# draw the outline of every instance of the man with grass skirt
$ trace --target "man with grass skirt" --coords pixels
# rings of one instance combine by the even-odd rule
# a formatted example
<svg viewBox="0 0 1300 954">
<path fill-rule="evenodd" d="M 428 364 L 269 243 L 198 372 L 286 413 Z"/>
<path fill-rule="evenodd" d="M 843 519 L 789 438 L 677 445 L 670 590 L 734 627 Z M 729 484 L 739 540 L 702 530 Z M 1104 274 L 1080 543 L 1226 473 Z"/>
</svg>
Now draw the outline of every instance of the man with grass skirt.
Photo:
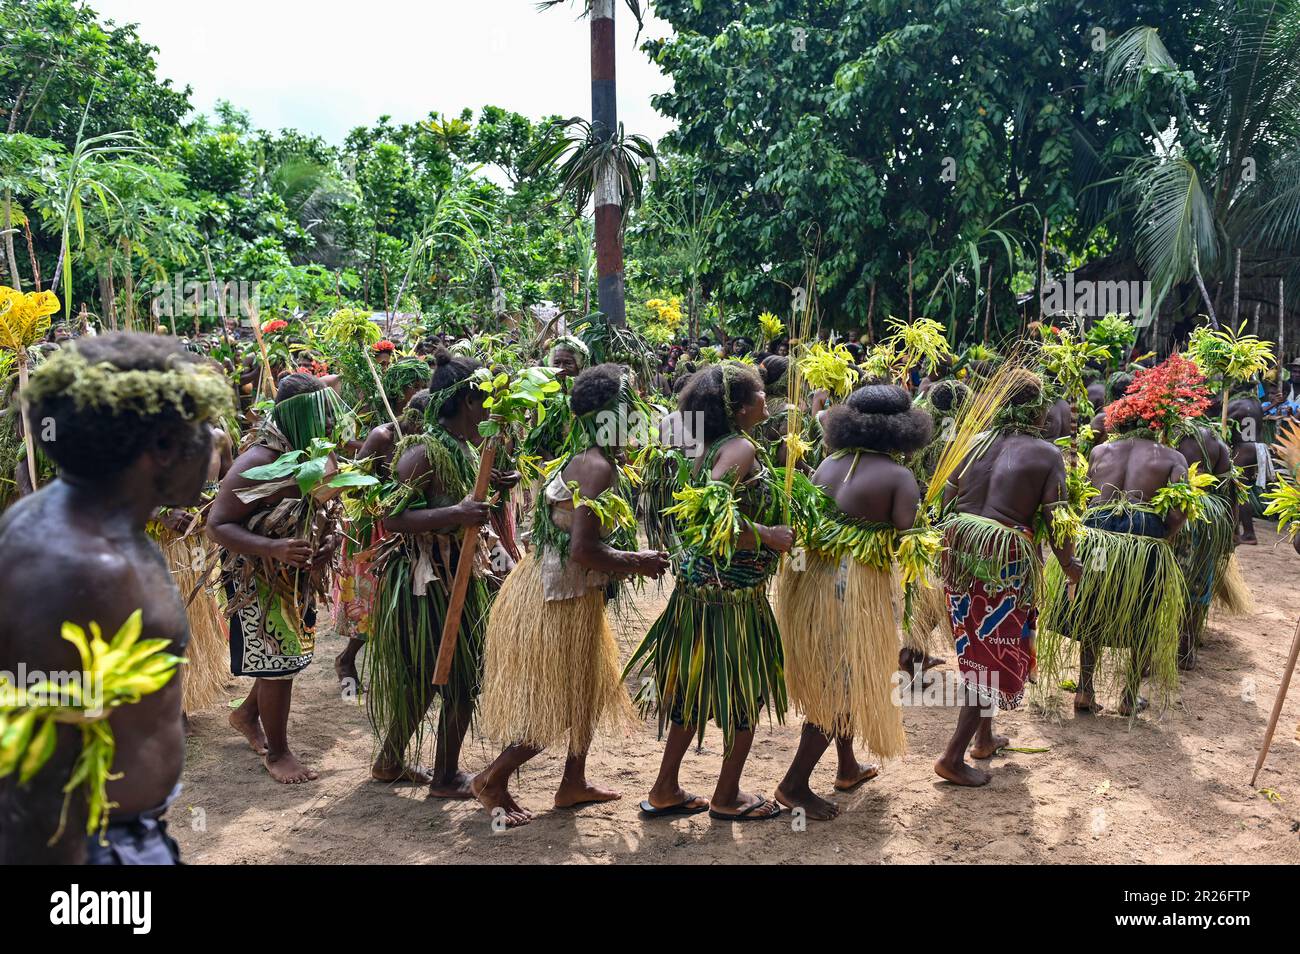
<svg viewBox="0 0 1300 954">
<path fill-rule="evenodd" d="M 231 713 L 229 723 L 241 733 L 276 781 L 295 785 L 316 779 L 318 773 L 302 764 L 288 746 L 287 729 L 294 678 L 311 664 L 314 655 L 317 602 L 328 597 L 339 532 L 340 507 L 323 485 L 304 494 L 291 453 L 299 460 L 329 443 L 344 411 L 334 391 L 311 374 L 295 372 L 279 380 L 274 408 L 224 478 L 209 515 L 207 535 L 224 550 L 222 573 L 230 631 L 231 674 L 256 679 L 244 703 Z M 337 466 L 332 452 L 320 462 L 321 474 Z"/>
<path fill-rule="evenodd" d="M 1187 589 L 1171 544 L 1185 521 L 1185 511 L 1202 495 L 1174 438 L 1186 419 L 1198 417 L 1209 404 L 1199 371 L 1191 361 L 1176 354 L 1155 368 L 1138 372 L 1128 394 L 1108 407 L 1106 417 L 1107 440 L 1090 453 L 1088 481 L 1097 492 L 1085 511 L 1078 549 L 1084 572 L 1076 591 L 1070 594 L 1055 566 L 1049 570 L 1038 661 L 1047 687 L 1056 684 L 1066 661 L 1065 637 L 1079 644 L 1080 664 L 1074 704 L 1077 712 L 1090 714 L 1102 711 L 1096 692 L 1098 669 L 1120 695 L 1119 714 L 1133 718 L 1149 704 L 1139 691 L 1144 677 L 1166 702 L 1176 689 L 1179 637 L 1186 609 Z"/>
<path fill-rule="evenodd" d="M 1199 473 L 1213 475 L 1216 481 L 1202 499 L 1204 519 L 1190 522 L 1174 540 L 1175 552 L 1186 583 L 1188 603 L 1179 643 L 1179 669 L 1194 670 L 1198 650 L 1212 600 L 1233 553 L 1237 486 L 1233 474 L 1231 451 L 1214 429 L 1204 425 L 1199 417 L 1188 417 L 1172 435 L 1177 441 L 1177 449 L 1189 466 L 1195 465 Z"/>
<path fill-rule="evenodd" d="M 1042 561 L 1034 529 L 1050 525 L 1057 511 L 1066 506 L 1066 473 L 1061 451 L 1040 436 L 1052 403 L 1040 377 L 1024 368 L 1017 368 L 990 383 L 1006 393 L 993 425 L 947 479 L 942 499 L 953 511 L 943 524 L 945 550 L 940 563 L 963 687 L 957 729 L 934 769 L 940 777 L 959 785 L 980 786 L 990 782 L 991 774 L 964 761 L 968 745 L 975 760 L 989 759 L 1010 740 L 992 732 L 995 709 L 1012 709 L 1020 704 L 1033 661 Z M 1052 548 L 1071 579 L 1077 579 L 1080 571 L 1071 542 L 1049 535 Z"/>
<path fill-rule="evenodd" d="M 228 382 L 168 337 L 112 332 L 76 342 L 55 353 L 33 374 L 27 393 L 33 420 L 47 423 L 37 430 L 42 449 L 60 468 L 60 477 L 15 505 L 0 520 L 0 671 L 80 674 L 84 666 L 77 649 L 59 635 L 65 621 L 87 629 L 97 622 L 108 639 L 137 611 L 142 611 L 142 637 L 170 641 L 164 650 L 183 657 L 190 637 L 185 606 L 156 544 L 145 529 L 156 508 L 197 504 L 207 476 L 212 444 L 210 424 L 233 411 Z M 181 682 L 175 675 L 137 703 L 110 710 L 115 749 L 105 795 L 112 805 L 106 830 L 86 836 L 88 803 L 80 785 L 63 793 L 83 749 L 79 726 L 59 725 L 51 759 L 22 785 L 16 774 L 0 782 L 0 863 L 178 864 L 177 844 L 167 835 L 163 814 L 178 795 L 185 750 Z"/>
<path fill-rule="evenodd" d="M 491 600 L 489 584 L 492 574 L 486 538 L 491 506 L 472 497 L 478 468 L 479 425 L 486 420 L 485 393 L 477 385 L 485 374 L 476 360 L 438 349 L 422 431 L 401 440 L 393 453 L 395 484 L 383 503 L 385 538 L 374 558 L 377 587 L 365 668 L 368 717 L 381 742 L 371 773 L 376 780 L 428 785 L 432 797 L 469 799 L 471 777 L 460 770 L 459 755 L 473 715 L 481 683 L 483 636 Z M 475 550 L 474 574 L 466 594 L 449 682 L 441 688 L 431 684 L 463 540 Z M 417 763 L 429 707 L 441 697 L 433 770 Z M 493 474 L 494 486 L 505 491 L 517 483 L 518 474 Z"/>
</svg>

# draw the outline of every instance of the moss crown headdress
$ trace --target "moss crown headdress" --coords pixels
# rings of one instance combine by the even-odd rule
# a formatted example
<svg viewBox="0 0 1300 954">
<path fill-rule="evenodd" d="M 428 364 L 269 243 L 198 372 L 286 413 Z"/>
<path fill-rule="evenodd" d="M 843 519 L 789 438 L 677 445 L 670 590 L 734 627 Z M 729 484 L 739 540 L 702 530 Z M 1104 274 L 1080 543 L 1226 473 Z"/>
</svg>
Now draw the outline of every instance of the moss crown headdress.
<svg viewBox="0 0 1300 954">
<path fill-rule="evenodd" d="M 994 420 L 994 428 L 1001 431 L 1037 432 L 1041 426 L 1043 413 L 1055 400 L 1051 390 L 1045 386 L 1041 377 L 1032 371 L 1023 368 L 1016 371 L 1016 379 L 1011 391 L 1013 397 L 1022 397 L 1020 401 L 1009 400 L 998 412 Z"/>
<path fill-rule="evenodd" d="M 113 416 L 128 413 L 144 416 L 157 415 L 169 408 L 185 419 L 197 422 L 216 420 L 233 413 L 232 387 L 223 374 L 208 365 L 186 360 L 179 355 L 170 360 L 167 370 L 121 370 L 108 361 L 90 363 L 73 344 L 52 353 L 33 373 L 26 391 L 27 400 L 35 403 L 60 395 L 70 398 L 78 409 L 90 408 Z"/>
<path fill-rule="evenodd" d="M 580 370 L 585 368 L 590 359 L 590 352 L 588 346 L 577 337 L 570 335 L 563 335 L 554 339 L 548 353 L 548 359 L 558 350 L 564 350 L 574 354 Z"/>
</svg>

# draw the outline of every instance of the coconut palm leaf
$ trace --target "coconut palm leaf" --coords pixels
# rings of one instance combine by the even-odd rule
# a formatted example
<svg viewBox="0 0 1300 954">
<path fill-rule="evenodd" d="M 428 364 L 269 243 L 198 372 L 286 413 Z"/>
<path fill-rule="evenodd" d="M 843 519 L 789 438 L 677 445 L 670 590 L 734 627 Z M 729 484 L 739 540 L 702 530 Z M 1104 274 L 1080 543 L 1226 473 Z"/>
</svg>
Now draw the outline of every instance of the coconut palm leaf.
<svg viewBox="0 0 1300 954">
<path fill-rule="evenodd" d="M 1212 209 L 1196 167 L 1186 157 L 1155 157 L 1138 159 L 1128 169 L 1126 186 L 1137 201 L 1133 242 L 1138 262 L 1160 292 L 1161 299 L 1174 284 L 1191 278 L 1201 269 L 1212 268 L 1218 257 L 1218 239 Z M 1152 309 L 1160 307 L 1157 299 Z"/>
</svg>

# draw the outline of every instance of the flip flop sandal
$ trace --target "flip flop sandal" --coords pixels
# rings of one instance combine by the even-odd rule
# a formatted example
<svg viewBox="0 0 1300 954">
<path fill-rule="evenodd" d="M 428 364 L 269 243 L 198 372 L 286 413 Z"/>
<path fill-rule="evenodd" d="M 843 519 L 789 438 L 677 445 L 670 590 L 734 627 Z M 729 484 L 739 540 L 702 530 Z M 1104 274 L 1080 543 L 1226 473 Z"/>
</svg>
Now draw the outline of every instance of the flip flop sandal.
<svg viewBox="0 0 1300 954">
<path fill-rule="evenodd" d="M 739 813 L 731 814 L 718 812 L 710 808 L 709 813 L 710 817 L 717 820 L 735 822 L 747 822 L 764 821 L 777 818 L 782 814 L 781 806 L 777 804 L 775 813 L 760 815 L 754 815 L 753 813 L 773 803 L 764 797 L 760 796 L 759 801 Z"/>
<path fill-rule="evenodd" d="M 692 806 L 690 803 L 701 796 L 691 796 L 676 805 L 660 808 L 654 806 L 647 800 L 643 800 L 639 806 L 641 812 L 645 817 L 654 818 L 692 816 L 709 810 L 707 801 L 702 805 Z"/>
</svg>

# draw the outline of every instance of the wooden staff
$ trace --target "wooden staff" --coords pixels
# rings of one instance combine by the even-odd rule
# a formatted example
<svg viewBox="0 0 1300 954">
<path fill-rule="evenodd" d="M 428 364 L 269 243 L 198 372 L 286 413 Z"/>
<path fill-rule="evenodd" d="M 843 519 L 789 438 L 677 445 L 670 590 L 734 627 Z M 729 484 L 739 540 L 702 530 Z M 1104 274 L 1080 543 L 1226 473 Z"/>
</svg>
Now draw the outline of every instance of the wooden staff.
<svg viewBox="0 0 1300 954">
<path fill-rule="evenodd" d="M 453 663 L 464 605 L 476 555 L 478 526 L 471 526 L 466 528 L 463 536 L 433 678 L 433 686 L 444 686 L 448 683 Z M 497 449 L 495 441 L 489 441 L 483 450 L 472 498 L 478 503 L 486 500 Z"/>
<path fill-rule="evenodd" d="M 1261 749 L 1257 758 L 1250 784 L 1252 789 L 1267 756 L 1288 690 L 1291 679 L 1297 664 L 1297 659 L 1300 654 L 1300 621 L 1298 621 L 1287 666 L 1277 694 Z"/>
</svg>

